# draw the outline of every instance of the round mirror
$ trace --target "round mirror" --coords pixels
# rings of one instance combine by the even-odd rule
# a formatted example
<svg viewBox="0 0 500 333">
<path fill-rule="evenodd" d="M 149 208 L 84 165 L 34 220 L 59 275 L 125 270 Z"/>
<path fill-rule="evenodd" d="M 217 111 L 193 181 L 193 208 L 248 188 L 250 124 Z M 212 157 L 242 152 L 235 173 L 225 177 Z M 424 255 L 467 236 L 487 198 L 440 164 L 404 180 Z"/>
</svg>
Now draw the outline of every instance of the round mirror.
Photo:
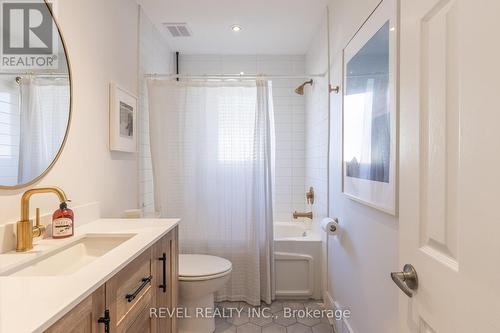
<svg viewBox="0 0 500 333">
<path fill-rule="evenodd" d="M 34 183 L 46 174 L 56 162 L 63 148 L 68 132 L 71 116 L 71 80 L 69 64 L 61 34 L 52 14 L 57 12 L 56 5 L 48 1 L 38 0 L 10 1 L 0 0 L 2 38 L 0 47 L 0 188 L 11 189 L 19 188 Z"/>
</svg>

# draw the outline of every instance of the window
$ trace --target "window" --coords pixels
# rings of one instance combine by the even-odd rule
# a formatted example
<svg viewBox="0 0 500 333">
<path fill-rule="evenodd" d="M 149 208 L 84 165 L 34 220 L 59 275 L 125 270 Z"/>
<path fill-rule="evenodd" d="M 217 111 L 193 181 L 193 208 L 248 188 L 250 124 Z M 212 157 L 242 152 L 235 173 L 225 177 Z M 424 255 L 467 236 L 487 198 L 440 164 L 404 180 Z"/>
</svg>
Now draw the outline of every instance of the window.
<svg viewBox="0 0 500 333">
<path fill-rule="evenodd" d="M 254 160 L 254 146 L 256 103 L 256 87 L 223 87 L 221 92 L 217 97 L 218 133 L 218 161 L 223 162 L 242 162 Z"/>
</svg>

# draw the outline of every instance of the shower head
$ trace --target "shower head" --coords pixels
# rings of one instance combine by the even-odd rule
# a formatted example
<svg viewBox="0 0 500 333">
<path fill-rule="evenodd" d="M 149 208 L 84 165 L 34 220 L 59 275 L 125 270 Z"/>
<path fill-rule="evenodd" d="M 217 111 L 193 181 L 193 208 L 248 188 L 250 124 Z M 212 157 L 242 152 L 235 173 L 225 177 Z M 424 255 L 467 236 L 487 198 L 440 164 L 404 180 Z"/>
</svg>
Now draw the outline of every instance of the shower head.
<svg viewBox="0 0 500 333">
<path fill-rule="evenodd" d="M 296 93 L 300 95 L 304 95 L 304 89 L 305 85 L 309 84 L 311 85 L 313 84 L 313 80 L 312 79 L 310 80 L 305 82 L 297 88 L 295 89 L 295 93 Z"/>
</svg>

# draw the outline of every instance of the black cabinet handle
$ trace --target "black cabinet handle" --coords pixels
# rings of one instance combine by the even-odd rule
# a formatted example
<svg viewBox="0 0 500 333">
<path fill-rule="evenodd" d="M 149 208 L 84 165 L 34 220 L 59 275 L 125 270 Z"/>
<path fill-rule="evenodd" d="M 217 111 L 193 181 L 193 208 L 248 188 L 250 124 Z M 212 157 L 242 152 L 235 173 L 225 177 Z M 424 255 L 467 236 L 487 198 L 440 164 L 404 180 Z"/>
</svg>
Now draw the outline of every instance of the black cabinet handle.
<svg viewBox="0 0 500 333">
<path fill-rule="evenodd" d="M 163 280 L 162 284 L 159 285 L 159 288 L 163 290 L 164 293 L 166 293 L 167 286 L 166 277 L 166 266 L 167 262 L 166 253 L 163 253 L 162 257 L 158 258 L 158 260 L 162 261 L 163 269 Z"/>
<path fill-rule="evenodd" d="M 109 310 L 105 310 L 104 315 L 104 317 L 100 317 L 98 320 L 98 323 L 103 323 L 105 328 L 104 332 L 106 333 L 110 333 L 110 317 Z"/>
<path fill-rule="evenodd" d="M 130 294 L 128 294 L 124 297 L 126 298 L 128 302 L 132 302 L 145 286 L 152 280 L 152 276 L 151 275 L 147 277 L 145 277 L 140 281 L 142 282 L 140 286 L 132 293 Z"/>
</svg>

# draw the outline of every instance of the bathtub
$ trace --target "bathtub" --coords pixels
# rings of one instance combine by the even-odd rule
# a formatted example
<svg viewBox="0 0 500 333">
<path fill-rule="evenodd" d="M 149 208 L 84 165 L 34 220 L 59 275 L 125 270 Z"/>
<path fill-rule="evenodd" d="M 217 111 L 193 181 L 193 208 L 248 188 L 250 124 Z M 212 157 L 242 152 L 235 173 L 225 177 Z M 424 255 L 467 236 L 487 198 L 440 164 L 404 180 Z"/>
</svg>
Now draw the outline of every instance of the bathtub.
<svg viewBox="0 0 500 333">
<path fill-rule="evenodd" d="M 279 299 L 321 299 L 321 253 L 322 243 L 321 236 L 297 222 L 275 222 L 274 227 L 274 248 L 276 297 Z"/>
</svg>

